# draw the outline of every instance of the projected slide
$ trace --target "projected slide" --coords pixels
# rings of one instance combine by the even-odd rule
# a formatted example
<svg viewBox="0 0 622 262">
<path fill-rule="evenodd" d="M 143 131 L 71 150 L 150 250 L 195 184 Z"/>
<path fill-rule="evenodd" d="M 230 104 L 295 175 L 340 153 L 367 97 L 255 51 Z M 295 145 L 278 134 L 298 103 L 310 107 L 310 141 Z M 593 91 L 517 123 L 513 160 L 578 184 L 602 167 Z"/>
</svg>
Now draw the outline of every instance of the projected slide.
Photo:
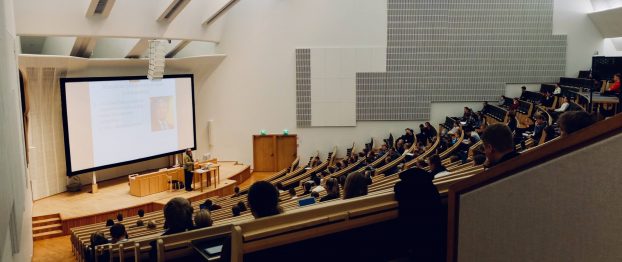
<svg viewBox="0 0 622 262">
<path fill-rule="evenodd" d="M 195 146 L 192 76 L 177 76 L 160 80 L 136 79 L 63 79 L 64 106 L 66 147 L 68 151 L 68 173 L 72 175 L 130 162 L 178 152 Z"/>
</svg>

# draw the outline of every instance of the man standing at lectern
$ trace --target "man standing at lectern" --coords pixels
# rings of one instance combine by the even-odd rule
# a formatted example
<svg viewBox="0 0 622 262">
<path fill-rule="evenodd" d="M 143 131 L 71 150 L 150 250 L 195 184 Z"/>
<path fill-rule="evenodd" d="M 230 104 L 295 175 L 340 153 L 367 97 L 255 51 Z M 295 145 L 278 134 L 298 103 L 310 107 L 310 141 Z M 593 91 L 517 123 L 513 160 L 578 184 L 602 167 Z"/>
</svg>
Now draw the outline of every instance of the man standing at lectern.
<svg viewBox="0 0 622 262">
<path fill-rule="evenodd" d="M 185 187 L 186 191 L 192 191 L 193 178 L 194 170 L 194 166 L 195 164 L 193 159 L 192 152 L 190 148 L 187 148 L 183 157 L 183 161 L 184 171 Z"/>
</svg>

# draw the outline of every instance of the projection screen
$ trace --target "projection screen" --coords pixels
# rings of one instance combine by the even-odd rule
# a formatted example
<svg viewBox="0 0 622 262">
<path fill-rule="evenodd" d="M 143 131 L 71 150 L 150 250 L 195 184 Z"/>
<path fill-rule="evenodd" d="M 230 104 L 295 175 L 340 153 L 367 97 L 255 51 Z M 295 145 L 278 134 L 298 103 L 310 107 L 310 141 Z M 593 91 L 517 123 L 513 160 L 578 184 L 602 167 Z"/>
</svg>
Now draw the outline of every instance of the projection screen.
<svg viewBox="0 0 622 262">
<path fill-rule="evenodd" d="M 196 144 L 194 106 L 193 75 L 169 75 L 160 80 L 150 80 L 145 76 L 128 77 L 62 78 L 60 81 L 65 143 L 65 152 L 68 176 L 74 175 L 151 159 L 182 152 L 187 148 L 195 149 Z"/>
</svg>

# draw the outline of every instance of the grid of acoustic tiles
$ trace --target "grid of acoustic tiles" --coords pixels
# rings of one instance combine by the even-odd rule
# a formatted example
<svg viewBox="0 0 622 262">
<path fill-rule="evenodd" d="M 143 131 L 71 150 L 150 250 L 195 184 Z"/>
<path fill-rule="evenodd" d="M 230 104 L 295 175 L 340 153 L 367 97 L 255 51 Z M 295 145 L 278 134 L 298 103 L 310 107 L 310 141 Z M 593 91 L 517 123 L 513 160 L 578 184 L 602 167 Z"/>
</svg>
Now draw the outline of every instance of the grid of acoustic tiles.
<svg viewBox="0 0 622 262">
<path fill-rule="evenodd" d="M 296 111 L 297 127 L 311 127 L 311 80 L 310 49 L 296 49 Z"/>
<path fill-rule="evenodd" d="M 565 73 L 566 36 L 552 35 L 553 0 L 388 0 L 387 73 L 357 73 L 357 120 L 429 120 L 430 103 L 434 101 L 475 101 L 496 100 L 504 91 L 505 83 L 526 83 L 553 82 Z"/>
</svg>

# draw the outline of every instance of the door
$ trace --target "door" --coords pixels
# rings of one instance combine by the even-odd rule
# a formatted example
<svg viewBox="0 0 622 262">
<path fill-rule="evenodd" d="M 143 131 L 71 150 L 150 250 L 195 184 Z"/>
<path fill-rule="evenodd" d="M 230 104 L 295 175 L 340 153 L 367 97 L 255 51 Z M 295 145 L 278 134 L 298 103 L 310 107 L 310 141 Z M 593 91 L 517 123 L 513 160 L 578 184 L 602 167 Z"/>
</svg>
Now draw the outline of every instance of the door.
<svg viewBox="0 0 622 262">
<path fill-rule="evenodd" d="M 275 171 L 276 147 L 275 142 L 273 136 L 253 136 L 253 161 L 254 171 Z"/>
<path fill-rule="evenodd" d="M 292 162 L 296 159 L 297 155 L 297 137 L 294 135 L 289 135 L 285 136 L 276 136 L 277 144 L 277 158 L 276 169 L 272 171 L 277 171 L 281 170 L 290 166 Z"/>
</svg>

